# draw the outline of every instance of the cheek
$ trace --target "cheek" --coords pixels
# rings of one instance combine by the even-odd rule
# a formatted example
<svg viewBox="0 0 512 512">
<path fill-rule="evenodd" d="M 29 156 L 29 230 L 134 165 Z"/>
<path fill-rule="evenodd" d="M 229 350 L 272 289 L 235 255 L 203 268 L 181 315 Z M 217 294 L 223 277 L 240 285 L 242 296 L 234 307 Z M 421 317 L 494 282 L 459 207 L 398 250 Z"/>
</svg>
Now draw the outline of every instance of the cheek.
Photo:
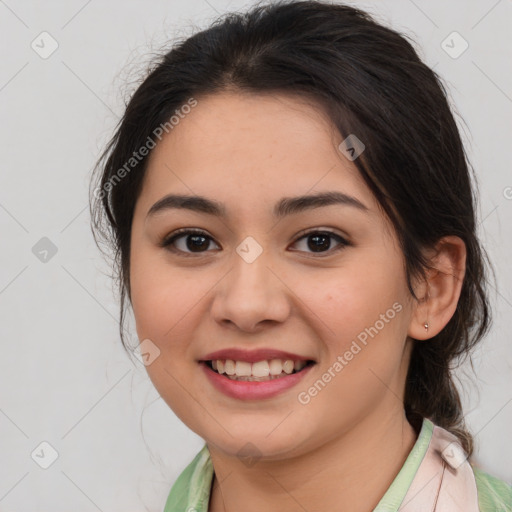
<svg viewBox="0 0 512 512">
<path fill-rule="evenodd" d="M 157 343 L 173 325 L 173 320 L 176 315 L 179 304 L 180 289 L 179 274 L 171 272 L 148 250 L 135 246 L 131 254 L 130 279 L 132 303 L 139 339 L 150 338 Z"/>
<path fill-rule="evenodd" d="M 382 402 L 395 384 L 402 362 L 405 339 L 407 309 L 399 287 L 394 284 L 395 280 L 390 278 L 388 283 L 377 281 L 368 275 L 363 279 L 351 276 L 332 284 L 323 283 L 327 287 L 318 293 L 315 312 L 322 321 L 317 323 L 317 331 L 321 326 L 326 351 L 317 375 L 306 382 L 300 391 L 311 397 L 312 408 L 317 408 L 318 415 L 328 418 L 327 422 L 335 426 L 339 425 L 340 418 L 350 419 L 360 415 L 365 416 Z M 325 383 L 318 385 L 318 379 Z"/>
<path fill-rule="evenodd" d="M 405 275 L 400 274 L 399 261 L 381 259 L 370 261 L 360 260 L 317 285 L 317 293 L 309 299 L 320 321 L 316 325 L 322 329 L 326 352 L 323 359 L 322 372 L 329 373 L 325 376 L 331 383 L 321 403 L 336 403 L 335 410 L 341 409 L 345 415 L 365 405 L 375 404 L 386 387 L 382 384 L 392 382 L 401 366 L 408 322 L 407 317 Z"/>
<path fill-rule="evenodd" d="M 368 262 L 368 265 L 354 265 L 335 272 L 316 286 L 313 292 L 304 289 L 305 294 L 309 293 L 308 303 L 314 305 L 314 311 L 325 324 L 325 329 L 331 332 L 329 338 L 333 337 L 337 340 L 351 338 L 380 319 L 381 314 L 387 317 L 394 316 L 398 307 L 392 308 L 393 304 L 397 302 L 402 305 L 405 298 L 401 281 L 402 277 L 398 270 Z"/>
<path fill-rule="evenodd" d="M 215 282 L 215 276 L 205 270 L 181 268 L 171 265 L 161 253 L 150 249 L 135 252 L 131 264 L 131 287 L 132 303 L 138 335 L 140 340 L 148 338 L 164 349 L 171 347 L 178 349 L 180 345 L 179 341 L 188 339 L 195 326 L 199 323 L 198 315 L 204 315 L 204 303 L 207 299 L 208 292 Z"/>
</svg>

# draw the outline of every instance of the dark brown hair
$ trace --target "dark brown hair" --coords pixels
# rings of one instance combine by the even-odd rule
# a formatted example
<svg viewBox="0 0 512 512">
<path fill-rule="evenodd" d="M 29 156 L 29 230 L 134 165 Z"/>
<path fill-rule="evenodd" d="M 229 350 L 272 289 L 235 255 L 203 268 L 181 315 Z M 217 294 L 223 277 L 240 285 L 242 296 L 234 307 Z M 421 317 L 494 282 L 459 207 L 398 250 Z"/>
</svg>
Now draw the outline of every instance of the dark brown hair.
<svg viewBox="0 0 512 512">
<path fill-rule="evenodd" d="M 444 329 L 427 341 L 415 341 L 406 382 L 404 405 L 408 419 L 426 417 L 458 436 L 468 455 L 473 453 L 473 439 L 465 426 L 460 397 L 452 376 L 453 362 L 468 354 L 487 332 L 491 320 L 486 288 L 485 252 L 477 240 L 475 210 L 477 198 L 471 182 L 470 169 L 457 127 L 448 103 L 446 91 L 438 75 L 421 61 L 407 37 L 374 21 L 367 13 L 349 6 L 318 1 L 282 1 L 256 6 L 246 13 L 229 13 L 219 18 L 208 28 L 178 42 L 161 56 L 132 96 L 112 138 L 98 162 L 99 175 L 91 190 L 91 210 L 93 233 L 99 247 L 101 239 L 114 249 L 114 269 L 121 298 L 120 335 L 126 350 L 123 330 L 126 296 L 130 297 L 129 265 L 131 227 L 134 209 L 145 174 L 147 157 L 139 158 L 127 168 L 127 162 L 155 137 L 155 132 L 193 98 L 197 99 L 229 89 L 249 93 L 277 93 L 297 95 L 312 101 L 328 115 L 343 137 L 355 133 L 367 148 L 354 163 L 395 229 L 405 258 L 408 288 L 415 299 L 410 277 L 424 277 L 429 265 L 421 250 L 433 246 L 444 235 L 456 235 L 464 241 L 467 250 L 465 275 L 456 311 Z"/>
</svg>

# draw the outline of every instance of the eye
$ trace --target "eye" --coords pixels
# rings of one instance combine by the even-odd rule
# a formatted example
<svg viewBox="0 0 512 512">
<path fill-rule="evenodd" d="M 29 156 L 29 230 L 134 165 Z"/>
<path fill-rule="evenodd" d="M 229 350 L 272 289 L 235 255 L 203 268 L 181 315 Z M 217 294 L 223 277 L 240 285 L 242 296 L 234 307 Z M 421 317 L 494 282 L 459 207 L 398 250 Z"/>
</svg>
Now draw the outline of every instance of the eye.
<svg viewBox="0 0 512 512">
<path fill-rule="evenodd" d="M 313 253 L 321 253 L 338 251 L 349 245 L 349 242 L 339 235 L 331 231 L 326 231 L 312 230 L 307 232 L 296 241 L 295 244 L 299 243 L 302 239 L 308 240 L 306 247 L 312 250 Z M 331 250 L 331 239 L 334 239 L 338 242 L 338 246 Z"/>
<path fill-rule="evenodd" d="M 213 240 L 206 232 L 198 229 L 192 229 L 185 228 L 178 230 L 162 240 L 160 246 L 166 248 L 175 253 L 180 253 L 185 256 L 206 252 Z M 338 251 L 349 245 L 349 242 L 339 235 L 331 231 L 310 230 L 309 232 L 303 232 L 303 235 L 294 242 L 294 246 L 304 239 L 308 240 L 306 247 L 314 253 L 321 253 Z M 337 240 L 338 246 L 331 250 L 331 239 Z M 181 247 L 178 246 L 181 242 Z"/>
<path fill-rule="evenodd" d="M 161 242 L 160 246 L 164 247 L 173 252 L 180 253 L 190 254 L 205 252 L 203 249 L 207 248 L 213 239 L 202 230 L 194 229 L 179 229 Z M 177 248 L 176 242 L 181 240 L 183 238 L 185 243 L 180 244 L 182 246 Z M 190 252 L 186 253 L 188 249 Z"/>
</svg>

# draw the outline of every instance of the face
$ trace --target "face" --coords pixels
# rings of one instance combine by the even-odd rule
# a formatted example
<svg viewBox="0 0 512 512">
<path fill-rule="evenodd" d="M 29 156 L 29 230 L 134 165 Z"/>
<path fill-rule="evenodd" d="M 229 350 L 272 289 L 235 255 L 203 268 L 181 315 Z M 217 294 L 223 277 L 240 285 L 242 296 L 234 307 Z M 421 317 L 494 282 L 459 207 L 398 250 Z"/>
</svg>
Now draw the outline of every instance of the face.
<svg viewBox="0 0 512 512">
<path fill-rule="evenodd" d="M 244 95 L 224 93 L 200 99 L 197 105 L 167 134 L 151 153 L 144 184 L 134 212 L 130 259 L 131 298 L 139 340 L 159 349 L 159 354 L 146 368 L 156 389 L 178 417 L 193 431 L 226 454 L 234 455 L 249 441 L 268 459 L 300 455 L 338 437 L 366 419 L 381 421 L 403 409 L 401 401 L 411 345 L 407 337 L 413 309 L 406 283 L 403 257 L 391 226 L 352 162 L 337 148 L 343 139 L 317 107 L 290 96 Z M 233 396 L 213 384 L 221 379 L 230 390 L 236 386 L 254 389 L 262 383 L 234 383 L 229 377 L 209 374 L 204 361 L 210 353 L 226 349 L 275 349 L 315 362 L 296 374 L 291 385 L 274 394 Z M 201 196 L 223 207 L 225 215 L 169 204 L 150 212 L 150 208 L 169 194 Z M 276 216 L 279 201 L 328 192 L 352 197 L 352 202 L 288 202 Z M 176 235 L 177 230 L 196 230 Z"/>
</svg>

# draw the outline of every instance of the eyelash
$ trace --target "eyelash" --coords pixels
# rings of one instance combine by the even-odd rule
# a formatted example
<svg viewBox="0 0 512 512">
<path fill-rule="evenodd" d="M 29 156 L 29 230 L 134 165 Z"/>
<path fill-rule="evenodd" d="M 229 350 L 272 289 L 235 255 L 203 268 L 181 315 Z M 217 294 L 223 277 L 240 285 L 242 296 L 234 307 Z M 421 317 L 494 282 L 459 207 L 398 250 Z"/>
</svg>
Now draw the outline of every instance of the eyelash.
<svg viewBox="0 0 512 512">
<path fill-rule="evenodd" d="M 174 232 L 162 240 L 159 246 L 177 254 L 187 257 L 196 257 L 208 252 L 210 251 L 204 251 L 196 253 L 182 251 L 172 246 L 172 245 L 177 239 L 182 238 L 186 235 L 198 235 L 203 236 L 208 239 L 213 240 L 206 232 L 198 229 L 183 228 Z M 300 240 L 314 234 L 329 236 L 336 239 L 341 244 L 337 247 L 323 252 L 311 252 L 308 254 L 331 254 L 351 245 L 348 241 L 336 233 L 324 230 L 312 229 L 312 230 L 301 232 L 298 237 L 293 243 L 297 243 Z"/>
</svg>

